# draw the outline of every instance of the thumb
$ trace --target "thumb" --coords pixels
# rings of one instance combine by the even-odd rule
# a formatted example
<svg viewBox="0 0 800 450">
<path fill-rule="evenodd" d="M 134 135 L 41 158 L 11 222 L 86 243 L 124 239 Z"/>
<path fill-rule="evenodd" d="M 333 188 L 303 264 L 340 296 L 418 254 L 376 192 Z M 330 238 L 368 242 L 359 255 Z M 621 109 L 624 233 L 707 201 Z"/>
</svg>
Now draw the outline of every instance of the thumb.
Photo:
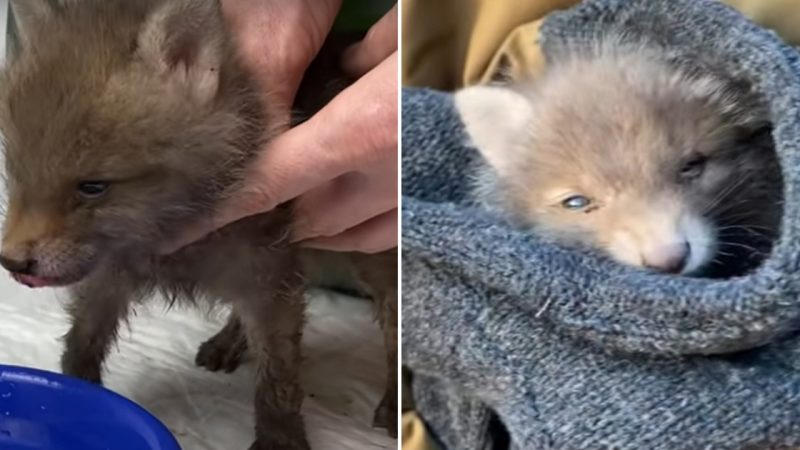
<svg viewBox="0 0 800 450">
<path fill-rule="evenodd" d="M 324 168 L 326 152 L 308 144 L 303 132 L 314 123 L 307 122 L 286 132 L 272 140 L 246 171 L 244 179 L 212 215 L 203 217 L 186 227 L 175 240 L 164 243 L 158 251 L 162 254 L 170 254 L 204 237 L 218 229 L 249 216 L 272 210 L 281 203 L 290 199 L 304 188 L 304 183 L 312 184 L 320 174 L 324 179 L 336 177 L 335 167 L 327 167 L 322 174 L 311 171 L 304 167 L 304 156 L 308 156 L 310 160 L 315 160 Z M 316 157 L 308 153 L 317 153 Z"/>
<path fill-rule="evenodd" d="M 342 59 L 342 66 L 344 70 L 353 76 L 359 77 L 366 73 L 392 54 L 397 49 L 398 19 L 397 3 L 381 19 L 370 28 L 364 39 L 348 48 L 344 53 Z"/>
<path fill-rule="evenodd" d="M 185 230 L 176 240 L 162 247 L 162 253 L 171 253 L 230 223 L 251 215 L 267 211 L 347 172 L 359 169 L 371 163 L 383 153 L 377 150 L 396 145 L 396 126 L 376 126 L 382 123 L 397 124 L 397 85 L 396 80 L 397 58 L 389 58 L 341 93 L 307 121 L 275 137 L 259 155 L 248 169 L 243 184 L 220 208 L 214 216 L 202 219 Z"/>
</svg>

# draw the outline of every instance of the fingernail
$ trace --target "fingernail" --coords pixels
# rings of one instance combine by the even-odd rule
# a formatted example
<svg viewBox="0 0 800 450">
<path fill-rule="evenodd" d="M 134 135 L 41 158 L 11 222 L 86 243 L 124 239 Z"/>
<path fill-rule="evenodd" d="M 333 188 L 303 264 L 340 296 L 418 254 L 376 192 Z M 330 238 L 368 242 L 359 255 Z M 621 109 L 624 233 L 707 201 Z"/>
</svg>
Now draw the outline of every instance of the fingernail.
<svg viewBox="0 0 800 450">
<path fill-rule="evenodd" d="M 342 53 L 341 62 L 340 62 L 342 69 L 346 72 L 350 73 L 351 75 L 355 75 L 358 71 L 356 63 L 356 57 L 357 53 L 360 43 L 356 43 L 351 45 Z"/>
<path fill-rule="evenodd" d="M 314 233 L 310 228 L 306 227 L 296 227 L 292 230 L 292 234 L 289 242 L 295 243 L 301 241 L 313 239 L 319 236 L 319 234 Z"/>
<path fill-rule="evenodd" d="M 204 233 L 193 232 L 185 235 L 181 235 L 180 240 L 170 242 L 161 244 L 157 249 L 157 252 L 162 255 L 170 255 L 187 247 L 192 244 L 208 237 L 212 233 L 208 232 Z"/>
<path fill-rule="evenodd" d="M 306 239 L 310 237 L 308 234 L 303 232 L 303 229 L 295 224 L 291 231 L 291 235 L 288 241 L 293 244 Z"/>
<path fill-rule="evenodd" d="M 302 240 L 296 245 L 303 248 L 309 248 L 323 250 L 330 250 L 332 249 L 325 246 L 327 241 L 314 238 Z"/>
<path fill-rule="evenodd" d="M 183 248 L 182 244 L 169 243 L 171 244 L 166 244 L 160 245 L 157 249 L 157 254 L 162 255 L 168 255 L 173 253 Z"/>
</svg>

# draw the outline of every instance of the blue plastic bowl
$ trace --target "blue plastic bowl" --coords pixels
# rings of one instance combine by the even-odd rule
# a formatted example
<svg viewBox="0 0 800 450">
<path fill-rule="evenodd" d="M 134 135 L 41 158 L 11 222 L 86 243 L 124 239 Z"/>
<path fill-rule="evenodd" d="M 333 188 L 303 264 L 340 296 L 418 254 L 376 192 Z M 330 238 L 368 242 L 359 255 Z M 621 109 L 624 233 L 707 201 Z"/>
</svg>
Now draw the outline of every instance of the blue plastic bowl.
<svg viewBox="0 0 800 450">
<path fill-rule="evenodd" d="M 142 408 L 131 401 L 102 387 L 59 374 L 28 368 L 0 365 L 0 449 L 11 450 L 180 450 L 178 443 L 164 425 Z"/>
</svg>

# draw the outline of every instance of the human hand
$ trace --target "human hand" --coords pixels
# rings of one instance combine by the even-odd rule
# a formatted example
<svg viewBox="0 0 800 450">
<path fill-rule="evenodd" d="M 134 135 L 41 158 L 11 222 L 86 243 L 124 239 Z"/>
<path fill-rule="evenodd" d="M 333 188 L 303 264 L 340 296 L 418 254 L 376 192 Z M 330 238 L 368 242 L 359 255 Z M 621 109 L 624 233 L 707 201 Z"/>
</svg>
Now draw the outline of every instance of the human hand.
<svg viewBox="0 0 800 450">
<path fill-rule="evenodd" d="M 222 0 L 222 9 L 244 64 L 255 76 L 261 87 L 268 90 L 269 100 L 280 121 L 288 124 L 294 98 L 305 71 L 320 49 L 332 26 L 343 0 Z"/>
<path fill-rule="evenodd" d="M 280 135 L 270 142 L 251 167 L 243 188 L 212 217 L 188 230 L 176 242 L 164 249 L 167 253 L 178 249 L 223 226 L 248 216 L 268 211 L 286 201 L 296 198 L 296 225 L 293 235 L 296 240 L 311 239 L 305 245 L 334 250 L 377 252 L 395 247 L 397 236 L 397 54 L 393 54 L 341 93 L 309 120 Z"/>
<path fill-rule="evenodd" d="M 342 60 L 342 65 L 345 71 L 349 72 L 352 76 L 359 77 L 375 67 L 397 50 L 398 42 L 398 14 L 396 3 L 377 23 L 373 25 L 361 41 L 353 45 L 345 51 Z"/>
<path fill-rule="evenodd" d="M 353 91 L 344 93 L 334 100 L 347 101 L 351 106 L 342 109 L 339 123 L 325 124 L 330 130 L 319 130 L 324 140 L 329 142 L 326 152 L 331 168 L 342 174 L 327 182 L 316 185 L 315 181 L 308 180 L 316 186 L 301 195 L 296 202 L 296 224 L 293 235 L 295 240 L 304 240 L 303 245 L 328 250 L 374 252 L 390 249 L 397 245 L 398 160 L 397 155 L 397 54 L 393 54 L 353 85 Z M 327 116 L 320 116 L 320 121 L 328 120 Z M 331 120 L 336 113 L 331 110 Z"/>
<path fill-rule="evenodd" d="M 344 250 L 377 251 L 389 249 L 397 245 L 398 220 L 397 215 L 397 139 L 395 134 L 393 139 L 381 143 L 387 156 L 393 159 L 384 159 L 373 177 L 384 175 L 381 186 L 368 176 L 354 182 L 352 173 L 341 180 L 323 185 L 301 196 L 298 201 L 296 239 L 308 238 L 303 245 L 330 250 Z M 342 65 L 345 71 L 356 77 L 364 75 L 385 61 L 394 58 L 394 68 L 397 68 L 397 54 L 398 23 L 397 4 L 370 29 L 362 41 L 349 48 L 343 56 Z M 363 221 L 371 205 L 376 212 L 389 205 L 393 206 L 390 210 Z M 375 127 L 390 126 L 390 122 L 375 121 Z M 393 121 L 397 118 L 396 106 Z M 392 185 L 384 183 L 393 179 Z M 391 78 L 397 83 L 397 75 Z"/>
<path fill-rule="evenodd" d="M 271 141 L 251 168 L 242 190 L 207 221 L 197 224 L 164 250 L 170 252 L 190 243 L 221 227 L 247 216 L 268 211 L 286 201 L 297 198 L 295 205 L 296 218 L 293 233 L 294 241 L 303 240 L 303 245 L 332 250 L 374 252 L 386 250 L 397 246 L 397 53 L 397 12 L 395 7 L 371 29 L 363 41 L 354 45 L 345 55 L 342 63 L 344 68 L 359 79 L 308 120 Z"/>
</svg>

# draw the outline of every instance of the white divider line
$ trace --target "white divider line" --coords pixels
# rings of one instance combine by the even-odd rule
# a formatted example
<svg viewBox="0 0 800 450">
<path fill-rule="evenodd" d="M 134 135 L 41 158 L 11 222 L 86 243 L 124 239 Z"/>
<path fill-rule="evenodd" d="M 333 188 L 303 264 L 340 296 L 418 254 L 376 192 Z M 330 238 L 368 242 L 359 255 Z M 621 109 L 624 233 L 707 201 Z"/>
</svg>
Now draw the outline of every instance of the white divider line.
<svg viewBox="0 0 800 450">
<path fill-rule="evenodd" d="M 8 29 L 9 13 L 8 15 L 9 7 L 9 0 L 0 0 L 0 64 L 2 64 L 5 59 L 6 52 L 7 38 Z"/>
</svg>

